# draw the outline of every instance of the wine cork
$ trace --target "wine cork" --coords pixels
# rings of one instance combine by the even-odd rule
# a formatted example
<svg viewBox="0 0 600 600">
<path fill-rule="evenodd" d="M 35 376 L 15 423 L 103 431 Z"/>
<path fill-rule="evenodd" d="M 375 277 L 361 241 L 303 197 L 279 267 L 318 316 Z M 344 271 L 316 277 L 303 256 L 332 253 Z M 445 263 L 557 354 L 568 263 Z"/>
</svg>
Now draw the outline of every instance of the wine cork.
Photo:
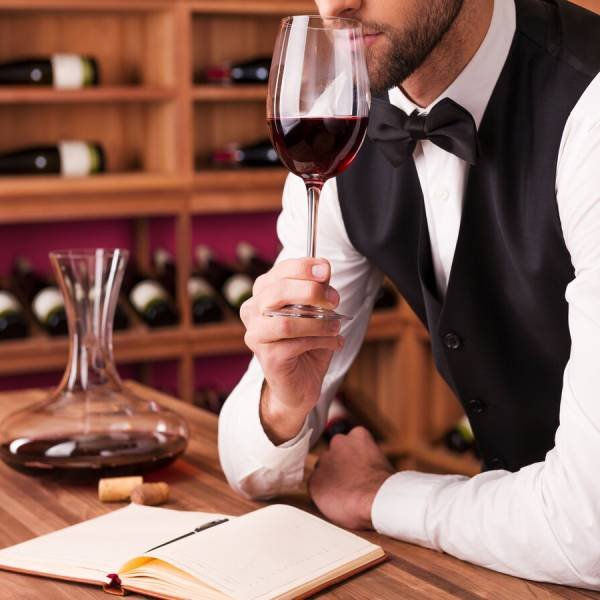
<svg viewBox="0 0 600 600">
<path fill-rule="evenodd" d="M 98 492 L 100 501 L 105 502 L 112 502 L 125 501 L 129 500 L 133 489 L 142 484 L 143 484 L 143 476 L 132 476 L 130 477 L 120 477 L 99 479 Z"/>
<path fill-rule="evenodd" d="M 153 506 L 163 504 L 168 500 L 169 494 L 169 485 L 164 482 L 160 482 L 156 483 L 144 483 L 137 486 L 131 493 L 131 501 L 138 504 Z"/>
</svg>

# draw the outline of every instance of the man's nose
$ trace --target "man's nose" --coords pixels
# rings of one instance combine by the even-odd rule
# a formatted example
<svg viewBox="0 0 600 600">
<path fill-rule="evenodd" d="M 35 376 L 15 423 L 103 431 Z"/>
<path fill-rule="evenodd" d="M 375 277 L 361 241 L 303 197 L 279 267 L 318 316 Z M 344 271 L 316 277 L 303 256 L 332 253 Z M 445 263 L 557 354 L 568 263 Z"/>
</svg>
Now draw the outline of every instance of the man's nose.
<svg viewBox="0 0 600 600">
<path fill-rule="evenodd" d="M 363 0 L 316 0 L 321 16 L 326 17 L 349 17 L 360 8 Z"/>
</svg>

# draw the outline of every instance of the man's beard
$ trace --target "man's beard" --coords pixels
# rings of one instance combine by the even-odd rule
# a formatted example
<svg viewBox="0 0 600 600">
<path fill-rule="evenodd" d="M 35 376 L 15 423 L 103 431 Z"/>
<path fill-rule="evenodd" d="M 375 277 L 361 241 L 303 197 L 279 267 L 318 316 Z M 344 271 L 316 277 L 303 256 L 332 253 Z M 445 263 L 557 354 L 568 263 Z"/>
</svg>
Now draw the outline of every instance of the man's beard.
<svg viewBox="0 0 600 600">
<path fill-rule="evenodd" d="M 450 28 L 460 13 L 464 0 L 429 0 L 427 11 L 423 10 L 424 15 L 419 15 L 419 20 L 408 27 L 402 32 L 383 24 L 362 22 L 366 32 L 382 32 L 384 39 L 375 43 L 373 47 L 366 49 L 367 60 L 372 92 L 376 94 L 380 94 L 400 84 L 411 75 L 422 65 Z M 382 45 L 386 40 L 388 44 L 388 51 L 382 51 L 377 47 Z"/>
</svg>

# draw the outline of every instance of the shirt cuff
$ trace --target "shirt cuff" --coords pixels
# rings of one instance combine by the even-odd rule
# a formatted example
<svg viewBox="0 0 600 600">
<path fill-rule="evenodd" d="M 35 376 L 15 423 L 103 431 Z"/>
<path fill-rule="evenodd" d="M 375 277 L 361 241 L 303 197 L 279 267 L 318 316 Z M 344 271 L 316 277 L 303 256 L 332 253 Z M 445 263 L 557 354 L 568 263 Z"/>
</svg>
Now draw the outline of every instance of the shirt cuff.
<svg viewBox="0 0 600 600">
<path fill-rule="evenodd" d="M 426 525 L 427 511 L 432 496 L 452 479 L 463 479 L 459 476 L 437 475 L 407 471 L 391 475 L 379 489 L 372 505 L 371 516 L 374 529 L 379 533 L 393 538 L 431 548 L 435 547 L 429 538 Z"/>
<path fill-rule="evenodd" d="M 308 425 L 308 417 L 299 433 L 292 439 L 277 446 L 270 440 L 265 432 L 260 419 L 260 403 L 263 380 L 262 378 L 254 383 L 252 391 L 248 390 L 246 401 L 239 404 L 238 419 L 238 431 L 244 431 L 244 438 L 243 445 L 251 452 L 254 464 L 242 477 L 249 475 L 258 466 L 274 469 L 287 474 L 292 477 L 297 477 L 297 471 L 303 471 L 305 460 L 309 449 L 312 430 Z"/>
</svg>

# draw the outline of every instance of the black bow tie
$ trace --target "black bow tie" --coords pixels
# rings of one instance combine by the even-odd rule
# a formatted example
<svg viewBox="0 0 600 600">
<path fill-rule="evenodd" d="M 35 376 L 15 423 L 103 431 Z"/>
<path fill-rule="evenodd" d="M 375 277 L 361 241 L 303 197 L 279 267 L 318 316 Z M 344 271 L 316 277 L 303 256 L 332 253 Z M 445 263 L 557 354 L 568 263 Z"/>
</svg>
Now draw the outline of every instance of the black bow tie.
<svg viewBox="0 0 600 600">
<path fill-rule="evenodd" d="M 441 148 L 474 165 L 479 157 L 479 145 L 476 125 L 470 113 L 451 99 L 446 98 L 437 103 L 427 115 L 420 115 L 415 111 L 410 116 L 387 101 L 379 98 L 373 98 L 371 108 L 368 129 L 368 135 L 376 144 L 393 166 L 397 167 L 412 155 L 418 140 L 428 139 Z"/>
</svg>

